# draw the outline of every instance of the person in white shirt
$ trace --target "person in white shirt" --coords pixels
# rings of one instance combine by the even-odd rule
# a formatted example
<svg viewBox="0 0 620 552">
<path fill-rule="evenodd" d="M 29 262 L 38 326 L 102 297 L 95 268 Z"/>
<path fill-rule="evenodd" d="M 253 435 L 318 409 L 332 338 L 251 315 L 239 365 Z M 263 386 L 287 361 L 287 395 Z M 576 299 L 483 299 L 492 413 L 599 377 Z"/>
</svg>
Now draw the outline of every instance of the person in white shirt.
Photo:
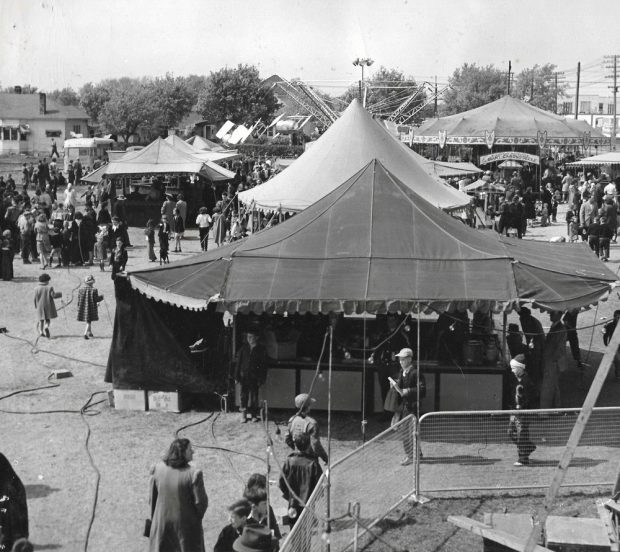
<svg viewBox="0 0 620 552">
<path fill-rule="evenodd" d="M 212 219 L 208 212 L 207 207 L 202 207 L 199 209 L 199 213 L 196 219 L 196 223 L 198 227 L 201 246 L 202 251 L 207 251 L 208 247 L 208 241 L 209 231 L 212 223 Z"/>
</svg>

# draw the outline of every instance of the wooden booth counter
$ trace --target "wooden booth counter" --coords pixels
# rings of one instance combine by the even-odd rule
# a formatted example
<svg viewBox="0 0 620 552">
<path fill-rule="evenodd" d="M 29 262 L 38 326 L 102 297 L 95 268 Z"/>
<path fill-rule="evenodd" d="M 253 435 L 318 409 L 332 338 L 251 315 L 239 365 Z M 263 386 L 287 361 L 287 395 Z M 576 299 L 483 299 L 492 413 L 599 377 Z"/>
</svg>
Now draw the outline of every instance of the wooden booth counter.
<svg viewBox="0 0 620 552">
<path fill-rule="evenodd" d="M 421 412 L 500 409 L 504 407 L 505 388 L 508 384 L 509 371 L 499 364 L 489 365 L 447 366 L 434 361 L 421 361 L 420 366 L 426 380 L 427 388 L 426 396 L 421 402 Z M 261 387 L 260 400 L 267 400 L 270 408 L 293 408 L 293 399 L 297 394 L 309 391 L 316 368 L 316 361 L 297 360 L 272 360 L 265 385 Z M 352 359 L 332 363 L 332 410 L 359 412 L 363 410 L 364 366 L 362 360 Z M 366 402 L 365 409 L 367 413 L 384 411 L 376 367 L 366 362 Z M 328 364 L 322 363 L 322 377 L 317 378 L 312 394 L 316 400 L 315 409 L 326 410 L 328 403 Z"/>
</svg>

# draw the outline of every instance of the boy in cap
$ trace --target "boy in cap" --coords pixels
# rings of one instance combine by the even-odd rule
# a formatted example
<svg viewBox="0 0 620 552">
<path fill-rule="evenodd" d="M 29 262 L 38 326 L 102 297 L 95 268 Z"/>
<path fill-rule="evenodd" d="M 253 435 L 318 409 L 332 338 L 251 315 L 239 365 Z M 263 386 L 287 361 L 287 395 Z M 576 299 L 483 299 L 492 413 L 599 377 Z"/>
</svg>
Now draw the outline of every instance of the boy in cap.
<svg viewBox="0 0 620 552">
<path fill-rule="evenodd" d="M 288 426 L 288 432 L 285 440 L 287 445 L 294 450 L 295 446 L 295 438 L 300 434 L 307 434 L 310 438 L 310 446 L 313 456 L 322 459 L 327 465 L 328 461 L 328 457 L 320 441 L 319 430 L 317 421 L 309 415 L 312 405 L 316 401 L 307 394 L 303 393 L 295 396 L 295 406 L 297 413 L 289 419 Z"/>
<path fill-rule="evenodd" d="M 214 547 L 214 552 L 232 552 L 234 542 L 242 534 L 248 518 L 251 512 L 251 504 L 245 499 L 240 499 L 233 503 L 228 509 L 230 523 L 222 529 Z"/>
<path fill-rule="evenodd" d="M 510 361 L 510 366 L 517 382 L 514 395 L 514 409 L 519 410 L 530 409 L 534 407 L 535 394 L 535 388 L 526 371 L 525 354 L 519 354 Z M 529 417 L 526 413 L 521 415 L 511 415 L 508 432 L 511 439 L 517 446 L 518 458 L 514 465 L 519 467 L 530 464 L 529 456 L 537 447 L 530 441 L 529 434 Z"/>
<path fill-rule="evenodd" d="M 319 481 L 323 472 L 310 447 L 310 436 L 305 433 L 299 433 L 294 440 L 296 450 L 288 456 L 283 466 L 279 481 L 279 486 L 284 499 L 288 501 L 288 511 L 289 527 L 293 527 Z"/>
<path fill-rule="evenodd" d="M 409 348 L 403 348 L 396 356 L 400 363 L 401 369 L 396 383 L 389 382 L 398 391 L 401 398 L 401 413 L 403 418 L 411 414 L 417 417 L 418 405 L 418 391 L 420 399 L 424 398 L 426 394 L 426 384 L 424 376 L 418 372 L 413 363 L 413 351 Z M 403 441 L 406 457 L 402 460 L 401 465 L 405 466 L 413 463 L 413 441 L 411 435 L 407 432 Z"/>
</svg>

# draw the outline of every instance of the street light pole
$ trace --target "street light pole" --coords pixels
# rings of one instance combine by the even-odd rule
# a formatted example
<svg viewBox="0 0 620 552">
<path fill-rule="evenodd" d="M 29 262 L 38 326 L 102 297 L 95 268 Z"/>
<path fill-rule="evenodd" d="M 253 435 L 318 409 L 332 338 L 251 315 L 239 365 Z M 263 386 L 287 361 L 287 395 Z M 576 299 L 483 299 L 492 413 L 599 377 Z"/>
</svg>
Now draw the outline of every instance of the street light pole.
<svg viewBox="0 0 620 552">
<path fill-rule="evenodd" d="M 357 58 L 352 62 L 354 66 L 361 66 L 361 81 L 359 81 L 359 98 L 365 108 L 366 100 L 366 89 L 364 83 L 364 67 L 371 66 L 374 62 L 374 60 L 367 58 Z M 362 95 L 362 91 L 365 93 Z"/>
</svg>

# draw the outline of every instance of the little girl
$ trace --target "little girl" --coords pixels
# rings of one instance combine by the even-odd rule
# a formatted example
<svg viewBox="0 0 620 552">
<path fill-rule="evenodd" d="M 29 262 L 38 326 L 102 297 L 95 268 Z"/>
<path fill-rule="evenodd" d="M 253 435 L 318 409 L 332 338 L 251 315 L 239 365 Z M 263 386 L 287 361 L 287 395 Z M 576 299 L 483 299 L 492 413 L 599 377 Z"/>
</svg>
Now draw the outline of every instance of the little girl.
<svg viewBox="0 0 620 552">
<path fill-rule="evenodd" d="M 103 300 L 103 296 L 99 294 L 97 289 L 93 287 L 95 281 L 94 276 L 90 275 L 85 278 L 84 286 L 79 289 L 78 294 L 78 315 L 77 320 L 86 323 L 84 334 L 84 339 L 88 340 L 89 338 L 94 337 L 92 331 L 91 326 L 92 322 L 98 320 L 98 303 Z"/>
<path fill-rule="evenodd" d="M 53 288 L 48 285 L 51 279 L 48 273 L 44 273 L 39 276 L 39 285 L 35 288 L 34 299 L 34 305 L 37 312 L 37 328 L 40 336 L 50 338 L 50 332 L 49 328 L 51 319 L 56 318 L 57 314 L 54 299 L 62 296 L 61 292 L 55 292 Z"/>
<path fill-rule="evenodd" d="M 162 215 L 161 223 L 159 229 L 158 233 L 160 252 L 160 265 L 163 263 L 169 263 L 168 254 L 170 232 L 171 230 L 167 215 Z"/>
<path fill-rule="evenodd" d="M 101 224 L 97 233 L 96 234 L 96 247 L 97 257 L 99 261 L 100 271 L 105 271 L 105 261 L 107 260 L 108 238 L 108 226 L 105 224 Z"/>
<path fill-rule="evenodd" d="M 154 222 L 151 218 L 147 222 L 144 232 L 148 246 L 148 257 L 150 262 L 156 262 L 157 258 L 154 251 L 155 237 L 155 231 Z"/>
</svg>

